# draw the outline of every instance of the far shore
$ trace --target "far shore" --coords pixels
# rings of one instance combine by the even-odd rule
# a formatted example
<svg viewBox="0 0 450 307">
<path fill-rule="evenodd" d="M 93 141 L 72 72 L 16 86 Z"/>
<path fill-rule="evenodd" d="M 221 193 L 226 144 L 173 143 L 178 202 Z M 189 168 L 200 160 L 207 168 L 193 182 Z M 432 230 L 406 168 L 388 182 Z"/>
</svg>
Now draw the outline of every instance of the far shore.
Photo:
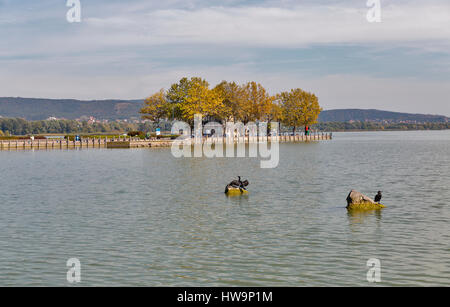
<svg viewBox="0 0 450 307">
<path fill-rule="evenodd" d="M 37 141 L 41 136 L 41 141 L 47 138 L 56 137 L 65 138 L 69 137 L 71 139 L 77 135 L 79 135 L 83 138 L 111 139 L 128 138 L 127 132 L 118 132 L 114 134 L 102 134 L 98 133 L 88 134 L 61 134 L 57 133 L 41 134 L 17 135 L 5 136 L 0 136 L 0 140 L 6 141 L 11 140 L 28 140 L 32 135 Z M 445 129 L 407 129 L 409 130 L 401 129 L 388 129 L 366 130 L 361 129 L 355 130 L 314 130 L 314 132 L 319 133 L 337 133 L 360 132 L 400 132 L 435 131 L 446 131 L 450 130 L 450 128 Z M 168 132 L 162 132 L 160 138 L 169 138 L 174 136 Z M 292 131 L 284 131 L 281 135 L 292 135 Z M 295 135 L 301 135 L 305 133 L 297 131 Z"/>
<path fill-rule="evenodd" d="M 450 128 L 445 128 L 447 129 L 411 129 L 407 130 L 401 129 L 393 129 L 385 130 L 381 129 L 377 130 L 329 130 L 329 131 L 334 133 L 337 132 L 343 133 L 344 132 L 409 132 L 428 131 L 446 131 L 450 130 Z"/>
</svg>

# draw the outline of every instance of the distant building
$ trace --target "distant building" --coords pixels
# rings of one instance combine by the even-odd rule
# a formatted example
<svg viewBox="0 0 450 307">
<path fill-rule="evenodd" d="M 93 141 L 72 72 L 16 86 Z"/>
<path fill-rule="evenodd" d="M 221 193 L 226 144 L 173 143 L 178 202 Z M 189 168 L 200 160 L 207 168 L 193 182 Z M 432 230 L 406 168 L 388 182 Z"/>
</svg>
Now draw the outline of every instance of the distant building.
<svg viewBox="0 0 450 307">
<path fill-rule="evenodd" d="M 88 124 L 92 124 L 96 122 L 98 122 L 98 120 L 93 116 L 88 116 L 85 115 L 81 116 L 82 117 L 76 119 L 76 121 L 81 122 L 88 122 Z"/>
</svg>

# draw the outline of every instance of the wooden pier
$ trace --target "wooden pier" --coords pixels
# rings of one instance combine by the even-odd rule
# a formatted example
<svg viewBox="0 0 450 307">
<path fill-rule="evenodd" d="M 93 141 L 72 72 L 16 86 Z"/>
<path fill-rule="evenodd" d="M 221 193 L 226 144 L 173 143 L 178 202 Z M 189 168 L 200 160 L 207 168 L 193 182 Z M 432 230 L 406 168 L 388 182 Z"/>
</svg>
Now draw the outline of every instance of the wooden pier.
<svg viewBox="0 0 450 307">
<path fill-rule="evenodd" d="M 86 138 L 79 141 L 72 141 L 64 139 L 28 140 L 0 140 L 0 150 L 21 150 L 40 149 L 44 150 L 49 149 L 63 149 L 86 148 L 144 148 L 169 147 L 173 144 L 174 140 L 168 139 L 152 139 L 142 140 L 138 138 L 133 138 L 128 137 L 124 138 L 117 138 L 113 139 L 103 138 Z M 264 142 L 272 142 L 277 141 L 281 143 L 286 142 L 309 142 L 327 140 L 332 140 L 332 133 L 318 133 L 309 135 L 281 136 L 253 137 L 248 136 L 231 138 L 223 137 L 204 137 L 197 141 L 210 144 L 219 143 L 241 143 Z M 192 143 L 196 143 L 193 138 Z"/>
<path fill-rule="evenodd" d="M 80 141 L 73 141 L 62 139 L 54 140 L 50 139 L 42 140 L 44 139 L 34 140 L 27 139 L 25 140 L 0 140 L 0 150 L 27 149 L 55 149 L 78 148 L 99 148 L 106 147 L 107 141 L 106 139 L 84 139 Z"/>
</svg>

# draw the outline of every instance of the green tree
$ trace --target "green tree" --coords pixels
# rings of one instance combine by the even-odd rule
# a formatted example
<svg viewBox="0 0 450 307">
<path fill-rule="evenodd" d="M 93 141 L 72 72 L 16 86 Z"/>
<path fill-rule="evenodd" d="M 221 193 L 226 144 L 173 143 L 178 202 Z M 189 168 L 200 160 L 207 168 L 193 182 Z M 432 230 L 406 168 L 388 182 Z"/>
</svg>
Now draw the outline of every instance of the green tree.
<svg viewBox="0 0 450 307">
<path fill-rule="evenodd" d="M 193 124 L 195 114 L 202 114 L 204 117 L 215 120 L 221 120 L 227 116 L 227 109 L 223 102 L 222 92 L 216 88 L 210 90 L 208 81 L 198 77 L 191 78 L 183 78 L 177 83 L 172 85 L 168 91 L 166 97 L 168 104 L 168 113 L 171 113 L 173 118 L 187 122 L 192 126 Z"/>
<path fill-rule="evenodd" d="M 178 83 L 172 84 L 170 88 L 167 93 L 167 99 L 170 103 L 174 103 L 179 104 L 183 103 L 189 94 L 189 90 L 193 87 L 194 84 L 199 84 L 205 87 L 209 87 L 209 83 L 205 80 L 199 77 L 193 77 L 190 79 L 183 77 Z"/>
<path fill-rule="evenodd" d="M 162 88 L 160 91 L 147 98 L 144 103 L 144 107 L 140 111 L 141 114 L 143 114 L 142 118 L 149 119 L 154 122 L 159 123 L 160 120 L 168 117 L 170 107 L 167 100 L 165 91 Z"/>
<path fill-rule="evenodd" d="M 169 104 L 169 112 L 173 120 L 174 119 L 183 120 L 183 115 L 181 111 L 181 107 L 184 102 L 185 104 L 187 97 L 188 99 L 189 91 L 195 84 L 200 84 L 206 87 L 210 87 L 207 81 L 199 77 L 193 77 L 189 79 L 186 77 L 184 77 L 177 83 L 172 84 L 170 88 L 167 92 L 166 98 Z"/>
</svg>

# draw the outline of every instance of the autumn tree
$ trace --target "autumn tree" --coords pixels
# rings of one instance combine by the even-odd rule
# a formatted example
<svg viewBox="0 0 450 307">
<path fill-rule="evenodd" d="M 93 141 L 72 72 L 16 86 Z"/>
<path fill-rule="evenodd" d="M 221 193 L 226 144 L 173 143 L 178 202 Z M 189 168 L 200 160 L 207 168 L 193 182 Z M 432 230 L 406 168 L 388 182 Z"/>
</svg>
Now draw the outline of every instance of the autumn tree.
<svg viewBox="0 0 450 307">
<path fill-rule="evenodd" d="M 273 97 L 272 101 L 268 107 L 268 112 L 266 115 L 266 119 L 268 122 L 275 121 L 282 121 L 283 115 L 283 111 L 281 102 L 276 97 Z"/>
<path fill-rule="evenodd" d="M 167 93 L 167 99 L 169 103 L 180 104 L 184 102 L 188 95 L 189 90 L 195 85 L 201 85 L 205 87 L 209 87 L 209 83 L 205 80 L 199 77 L 193 77 L 189 79 L 184 77 L 177 83 L 172 84 L 170 88 Z"/>
<path fill-rule="evenodd" d="M 181 120 L 185 120 L 181 110 L 182 104 L 185 104 L 189 94 L 189 90 L 196 84 L 199 85 L 199 84 L 205 87 L 209 87 L 209 83 L 205 80 L 199 77 L 194 77 L 190 78 L 184 77 L 177 83 L 172 84 L 170 88 L 167 93 L 167 99 L 169 103 L 170 109 L 171 114 L 172 112 L 172 117 Z"/>
<path fill-rule="evenodd" d="M 139 112 L 144 115 L 141 117 L 145 119 L 150 119 L 150 120 L 158 123 L 162 119 L 169 117 L 170 106 L 168 104 L 165 91 L 162 88 L 160 91 L 147 98 L 144 103 L 144 107 Z"/>
<path fill-rule="evenodd" d="M 166 96 L 169 108 L 169 113 L 172 112 L 173 116 L 179 120 L 182 120 L 188 123 L 192 126 L 193 124 L 195 114 L 200 114 L 210 120 L 220 120 L 226 117 L 227 113 L 226 108 L 223 103 L 222 92 L 215 88 L 210 90 L 208 81 L 194 76 L 193 78 L 182 78 L 179 82 L 172 85 Z"/>
<path fill-rule="evenodd" d="M 317 123 L 318 116 L 322 110 L 319 104 L 317 96 L 311 93 L 304 91 L 298 88 L 297 89 L 293 89 L 289 92 L 282 92 L 276 97 L 281 101 L 282 115 L 282 120 L 285 125 L 293 127 L 293 132 L 295 133 L 297 127 L 302 126 L 308 126 Z"/>
<path fill-rule="evenodd" d="M 275 98 L 269 94 L 265 88 L 262 85 L 255 82 L 249 82 L 242 86 L 242 90 L 243 100 L 241 106 L 243 112 L 243 116 L 242 120 L 245 124 L 251 121 L 262 120 L 267 120 L 268 116 L 271 112 L 273 104 Z"/>
<path fill-rule="evenodd" d="M 195 114 L 202 114 L 205 118 L 221 120 L 226 114 L 226 109 L 223 103 L 223 98 L 220 92 L 213 89 L 209 89 L 208 84 L 200 81 L 195 80 L 187 91 L 187 94 L 184 99 L 180 104 L 180 108 L 182 120 L 192 124 Z"/>
<path fill-rule="evenodd" d="M 272 122 L 278 122 L 278 126 L 279 126 L 279 121 L 280 123 L 283 119 L 283 111 L 282 106 L 280 100 L 276 99 L 276 96 L 275 98 L 271 104 L 270 107 L 269 113 L 267 115 L 266 114 L 268 123 L 267 132 L 269 134 L 272 128 Z M 279 132 L 280 128 L 281 127 L 278 127 Z"/>
<path fill-rule="evenodd" d="M 244 92 L 241 86 L 240 86 L 234 82 L 221 81 L 214 89 L 219 92 L 223 99 L 224 108 L 225 114 L 223 120 L 236 122 L 239 121 L 243 121 L 245 117 L 244 106 L 243 108 L 244 98 Z"/>
<path fill-rule="evenodd" d="M 252 121 L 281 121 L 285 124 L 293 127 L 294 133 L 298 126 L 315 124 L 321 109 L 316 96 L 300 89 L 294 89 L 289 92 L 283 92 L 275 97 L 270 95 L 266 89 L 260 84 L 255 82 L 249 82 L 243 85 L 239 85 L 234 82 L 223 81 L 210 90 L 208 82 L 204 79 L 197 77 L 192 78 L 183 78 L 177 83 L 173 84 L 167 92 L 161 90 L 145 100 L 145 105 L 141 111 L 143 117 L 156 122 L 164 118 L 174 118 L 187 122 L 193 127 L 194 115 L 200 114 L 208 121 L 215 120 L 223 123 L 230 120 L 235 122 L 240 121 L 246 124 Z"/>
</svg>

